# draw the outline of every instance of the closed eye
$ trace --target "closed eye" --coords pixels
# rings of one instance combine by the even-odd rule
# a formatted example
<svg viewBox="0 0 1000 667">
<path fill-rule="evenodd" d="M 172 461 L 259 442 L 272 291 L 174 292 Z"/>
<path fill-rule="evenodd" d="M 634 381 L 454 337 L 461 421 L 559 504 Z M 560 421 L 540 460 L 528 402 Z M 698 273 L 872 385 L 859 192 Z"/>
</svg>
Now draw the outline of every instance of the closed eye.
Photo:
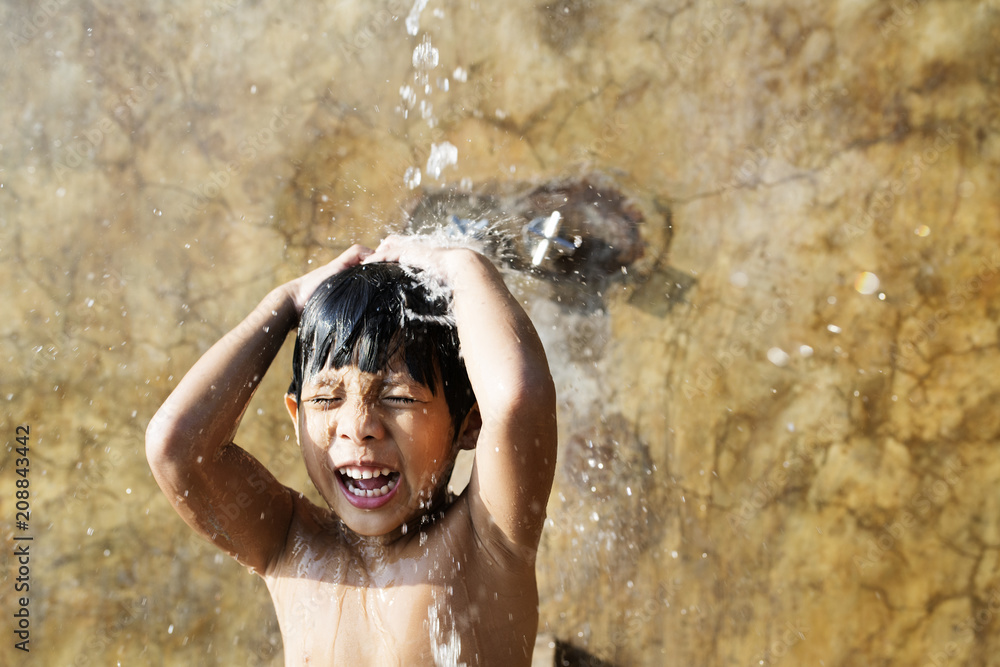
<svg viewBox="0 0 1000 667">
<path fill-rule="evenodd" d="M 400 405 L 407 405 L 417 403 L 416 399 L 406 396 L 386 396 L 383 400 L 390 403 Z"/>
<path fill-rule="evenodd" d="M 315 397 L 310 399 L 309 398 L 309 403 L 314 405 L 319 408 L 324 409 L 334 407 L 342 400 L 336 397 Z"/>
</svg>

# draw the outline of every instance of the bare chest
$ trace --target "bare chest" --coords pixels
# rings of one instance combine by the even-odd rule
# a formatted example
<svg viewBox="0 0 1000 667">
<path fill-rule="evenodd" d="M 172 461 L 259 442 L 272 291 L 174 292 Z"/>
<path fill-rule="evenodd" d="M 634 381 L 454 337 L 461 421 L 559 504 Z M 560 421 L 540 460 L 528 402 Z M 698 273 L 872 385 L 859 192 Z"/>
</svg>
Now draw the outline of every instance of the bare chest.
<svg viewBox="0 0 1000 667">
<path fill-rule="evenodd" d="M 319 531 L 301 523 L 289 534 L 289 545 L 281 561 L 265 577 L 281 627 L 286 666 L 299 665 L 441 665 L 470 667 L 484 665 L 528 665 L 537 625 L 537 596 L 533 567 L 514 569 L 497 565 L 461 530 L 432 530 L 407 544 L 395 544 L 383 554 L 348 545 L 332 531 Z M 445 521 L 433 528 L 455 528 Z"/>
<path fill-rule="evenodd" d="M 462 642 L 474 654 L 474 633 L 462 632 L 451 611 L 458 604 L 447 588 L 429 584 L 381 587 L 352 586 L 298 579 L 286 579 L 271 590 L 281 628 L 287 665 L 368 665 L 461 664 Z M 445 658 L 450 653 L 455 659 L 440 661 L 438 657 Z"/>
</svg>

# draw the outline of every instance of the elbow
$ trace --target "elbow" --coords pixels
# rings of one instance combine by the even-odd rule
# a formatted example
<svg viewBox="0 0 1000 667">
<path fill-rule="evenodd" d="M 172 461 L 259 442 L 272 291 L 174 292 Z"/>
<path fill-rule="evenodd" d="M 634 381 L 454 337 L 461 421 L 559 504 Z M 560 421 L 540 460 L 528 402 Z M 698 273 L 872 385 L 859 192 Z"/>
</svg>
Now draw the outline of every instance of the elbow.
<svg viewBox="0 0 1000 667">
<path fill-rule="evenodd" d="M 165 455 L 169 448 L 164 426 L 159 418 L 159 412 L 150 420 L 145 432 L 145 450 L 147 461 L 152 469 L 156 469 L 158 464 L 165 459 Z"/>
<path fill-rule="evenodd" d="M 179 442 L 181 438 L 175 423 L 163 412 L 165 408 L 161 407 L 148 424 L 145 433 L 145 450 L 147 461 L 154 471 L 162 467 L 175 457 L 180 448 Z"/>
</svg>

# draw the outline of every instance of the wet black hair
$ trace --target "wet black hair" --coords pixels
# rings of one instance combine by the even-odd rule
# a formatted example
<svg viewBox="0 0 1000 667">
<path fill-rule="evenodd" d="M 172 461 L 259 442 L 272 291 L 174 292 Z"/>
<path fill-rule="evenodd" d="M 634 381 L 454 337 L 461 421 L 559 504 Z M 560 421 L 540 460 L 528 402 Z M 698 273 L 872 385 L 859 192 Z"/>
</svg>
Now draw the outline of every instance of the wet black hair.
<svg viewBox="0 0 1000 667">
<path fill-rule="evenodd" d="M 329 278 L 317 288 L 304 307 L 297 333 L 293 356 L 293 376 L 288 392 L 300 402 L 303 383 L 328 366 L 339 369 L 347 365 L 355 365 L 363 372 L 375 373 L 385 371 L 392 363 L 401 358 L 409 374 L 437 396 L 439 376 L 456 435 L 475 399 L 464 363 L 460 355 L 458 337 L 447 296 L 431 290 L 396 262 L 377 262 L 354 266 Z"/>
</svg>

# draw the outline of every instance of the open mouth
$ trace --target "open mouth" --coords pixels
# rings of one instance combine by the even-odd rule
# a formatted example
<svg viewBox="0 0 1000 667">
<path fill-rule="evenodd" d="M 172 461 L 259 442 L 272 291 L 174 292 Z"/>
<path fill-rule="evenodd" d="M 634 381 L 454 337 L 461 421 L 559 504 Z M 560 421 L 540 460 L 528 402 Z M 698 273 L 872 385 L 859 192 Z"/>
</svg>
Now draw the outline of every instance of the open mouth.
<svg viewBox="0 0 1000 667">
<path fill-rule="evenodd" d="M 400 478 L 400 473 L 387 468 L 383 468 L 363 466 L 345 466 L 337 470 L 338 478 L 349 501 L 356 506 L 367 508 L 375 507 L 385 502 L 396 488 Z"/>
</svg>

